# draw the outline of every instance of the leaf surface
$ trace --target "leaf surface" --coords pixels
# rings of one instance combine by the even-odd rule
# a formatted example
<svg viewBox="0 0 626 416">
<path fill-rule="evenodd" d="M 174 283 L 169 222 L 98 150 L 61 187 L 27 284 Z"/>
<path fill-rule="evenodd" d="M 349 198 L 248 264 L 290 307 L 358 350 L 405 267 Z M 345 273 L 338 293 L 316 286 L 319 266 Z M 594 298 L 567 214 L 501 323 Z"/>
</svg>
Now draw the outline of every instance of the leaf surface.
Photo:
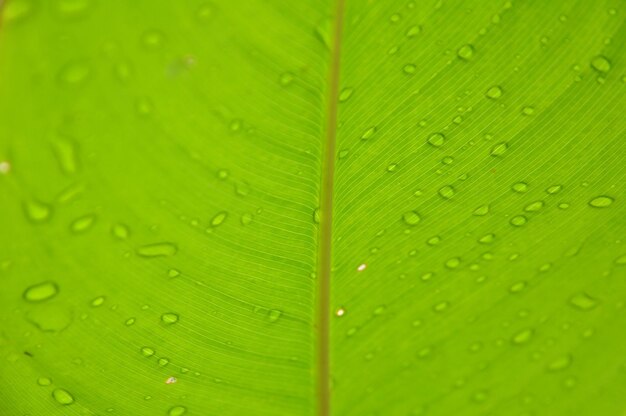
<svg viewBox="0 0 626 416">
<path fill-rule="evenodd" d="M 183 1 L 10 0 L 3 6 L 0 33 L 0 335 L 0 413 L 14 415 L 328 415 L 357 415 L 617 415 L 624 412 L 626 257 L 625 248 L 626 54 L 623 2 L 457 1 Z"/>
</svg>

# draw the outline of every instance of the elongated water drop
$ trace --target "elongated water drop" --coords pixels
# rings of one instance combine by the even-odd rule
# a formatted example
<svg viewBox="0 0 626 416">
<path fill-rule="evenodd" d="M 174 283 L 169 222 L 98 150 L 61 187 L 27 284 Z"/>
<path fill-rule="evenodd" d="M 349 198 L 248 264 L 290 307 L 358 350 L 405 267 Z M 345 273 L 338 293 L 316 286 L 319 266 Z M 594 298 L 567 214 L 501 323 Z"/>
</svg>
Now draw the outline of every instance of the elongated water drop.
<svg viewBox="0 0 626 416">
<path fill-rule="evenodd" d="M 175 244 L 167 242 L 161 242 L 163 243 L 158 243 L 146 245 L 139 247 L 136 251 L 139 256 L 148 258 L 155 257 L 163 257 L 172 256 L 177 253 L 177 247 Z"/>
<path fill-rule="evenodd" d="M 49 299 L 57 295 L 59 290 L 57 284 L 51 281 L 46 281 L 41 283 L 28 287 L 23 294 L 24 299 L 29 302 L 41 302 Z"/>
<path fill-rule="evenodd" d="M 61 388 L 56 388 L 52 393 L 53 398 L 59 403 L 63 405 L 69 405 L 73 403 L 74 399 L 71 393 L 66 390 Z"/>
</svg>

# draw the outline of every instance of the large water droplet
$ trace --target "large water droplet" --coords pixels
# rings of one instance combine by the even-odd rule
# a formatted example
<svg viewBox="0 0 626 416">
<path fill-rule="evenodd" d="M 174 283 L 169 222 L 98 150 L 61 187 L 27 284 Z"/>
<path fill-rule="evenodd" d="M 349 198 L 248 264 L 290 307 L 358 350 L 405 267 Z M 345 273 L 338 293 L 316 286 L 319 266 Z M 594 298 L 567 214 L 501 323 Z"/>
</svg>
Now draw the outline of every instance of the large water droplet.
<svg viewBox="0 0 626 416">
<path fill-rule="evenodd" d="M 607 196 L 602 195 L 604 196 L 599 196 L 594 198 L 589 201 L 589 205 L 592 207 L 597 208 L 604 208 L 610 206 L 614 201 L 615 200 L 611 197 Z"/>
<path fill-rule="evenodd" d="M 473 57 L 474 53 L 474 47 L 470 44 L 466 44 L 462 46 L 457 50 L 457 56 L 461 59 L 467 61 L 468 61 Z"/>
<path fill-rule="evenodd" d="M 455 190 L 451 185 L 447 185 L 441 188 L 440 188 L 438 192 L 441 197 L 445 199 L 451 199 L 455 194 Z"/>
<path fill-rule="evenodd" d="M 66 390 L 61 388 L 56 388 L 52 393 L 52 397 L 59 403 L 63 405 L 69 405 L 73 403 L 74 399 L 70 392 Z"/>
<path fill-rule="evenodd" d="M 445 136 L 441 133 L 434 133 L 429 136 L 428 141 L 429 144 L 435 147 L 441 147 L 445 142 Z"/>
<path fill-rule="evenodd" d="M 526 217 L 522 215 L 519 215 L 514 217 L 510 220 L 510 224 L 516 227 L 520 227 L 526 224 L 527 220 L 527 218 Z"/>
<path fill-rule="evenodd" d="M 527 192 L 528 188 L 528 184 L 524 182 L 518 182 L 514 184 L 513 184 L 511 189 L 515 192 L 519 193 L 523 193 Z"/>
<path fill-rule="evenodd" d="M 404 213 L 402 217 L 403 221 L 408 225 L 413 226 L 419 223 L 421 219 L 420 215 L 415 211 L 411 211 Z"/>
<path fill-rule="evenodd" d="M 28 287 L 23 294 L 23 298 L 27 301 L 32 302 L 41 302 L 49 299 L 57 295 L 59 290 L 57 284 L 51 281 L 47 281 Z"/>
<path fill-rule="evenodd" d="M 602 55 L 599 55 L 591 59 L 591 67 L 597 71 L 603 74 L 607 73 L 611 68 L 611 62 L 606 57 Z"/>
</svg>

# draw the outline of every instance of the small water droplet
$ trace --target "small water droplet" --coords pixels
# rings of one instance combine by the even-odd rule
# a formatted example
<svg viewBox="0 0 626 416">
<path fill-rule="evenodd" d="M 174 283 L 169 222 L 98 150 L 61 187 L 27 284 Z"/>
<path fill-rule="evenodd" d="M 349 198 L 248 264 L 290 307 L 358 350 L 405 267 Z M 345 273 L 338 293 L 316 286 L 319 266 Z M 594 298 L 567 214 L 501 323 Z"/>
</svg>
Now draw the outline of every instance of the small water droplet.
<svg viewBox="0 0 626 416">
<path fill-rule="evenodd" d="M 572 296 L 569 300 L 569 304 L 577 309 L 584 311 L 592 310 L 598 305 L 598 301 L 587 294 L 582 292 Z"/>
<path fill-rule="evenodd" d="M 151 99 L 147 97 L 140 97 L 135 102 L 135 109 L 138 115 L 142 117 L 146 117 L 152 114 L 154 110 L 154 105 Z"/>
<path fill-rule="evenodd" d="M 483 216 L 489 213 L 490 206 L 487 204 L 480 206 L 473 211 L 473 215 L 476 216 Z"/>
<path fill-rule="evenodd" d="M 410 75 L 415 73 L 416 71 L 416 66 L 413 64 L 406 64 L 403 68 L 403 72 L 406 74 Z"/>
<path fill-rule="evenodd" d="M 142 347 L 141 350 L 142 355 L 145 357 L 150 357 L 154 355 L 155 353 L 154 349 L 153 349 L 149 347 Z"/>
<path fill-rule="evenodd" d="M 388 173 L 389 172 L 393 172 L 397 170 L 398 166 L 398 164 L 396 163 L 392 163 L 388 165 L 386 169 Z"/>
<path fill-rule="evenodd" d="M 319 224 L 321 220 L 321 217 L 320 208 L 315 208 L 313 212 L 313 220 L 315 224 Z"/>
<path fill-rule="evenodd" d="M 158 49 L 162 47 L 165 41 L 165 37 L 162 32 L 152 29 L 143 33 L 141 37 L 141 42 L 143 46 L 147 49 L 152 49 L 150 50 Z"/>
<path fill-rule="evenodd" d="M 608 196 L 602 195 L 603 196 L 598 196 L 590 200 L 589 203 L 590 206 L 596 208 L 605 208 L 609 206 L 614 202 L 613 198 Z"/>
<path fill-rule="evenodd" d="M 528 116 L 533 115 L 535 111 L 536 110 L 532 107 L 530 106 L 526 106 L 522 108 L 522 114 Z"/>
<path fill-rule="evenodd" d="M 29 287 L 24 291 L 23 296 L 24 299 L 29 302 L 41 302 L 52 298 L 58 294 L 59 290 L 57 284 L 51 281 L 46 281 Z"/>
<path fill-rule="evenodd" d="M 408 28 L 405 35 L 406 35 L 407 38 L 412 38 L 421 33 L 421 27 L 417 25 L 415 25 Z"/>
<path fill-rule="evenodd" d="M 564 188 L 562 187 L 564 186 L 556 184 L 558 185 L 553 185 L 549 187 L 546 189 L 546 193 L 553 195 L 558 193 Z"/>
<path fill-rule="evenodd" d="M 450 269 L 454 269 L 458 268 L 461 262 L 460 258 L 456 257 L 454 257 L 449 259 L 445 262 L 445 266 Z"/>
<path fill-rule="evenodd" d="M 483 244 L 489 244 L 493 242 L 496 234 L 490 233 L 479 238 L 478 242 L 482 243 Z"/>
<path fill-rule="evenodd" d="M 441 188 L 440 188 L 438 192 L 441 197 L 445 199 L 451 199 L 455 194 L 455 190 L 451 185 L 447 185 Z"/>
<path fill-rule="evenodd" d="M 158 243 L 146 245 L 139 247 L 136 251 L 139 256 L 150 258 L 153 257 L 163 257 L 172 256 L 177 253 L 177 247 L 175 244 L 167 242 L 161 242 L 163 243 Z"/>
<path fill-rule="evenodd" d="M 171 408 L 170 408 L 168 412 L 168 416 L 181 416 L 185 414 L 187 410 L 186 407 L 182 406 L 175 406 Z"/>
<path fill-rule="evenodd" d="M 526 217 L 522 215 L 519 215 L 514 217 L 510 220 L 510 224 L 516 227 L 520 227 L 526 224 L 527 220 L 527 218 Z"/>
<path fill-rule="evenodd" d="M 503 92 L 502 88 L 499 86 L 492 86 L 487 90 L 485 94 L 487 98 L 495 100 L 500 98 L 502 96 Z"/>
<path fill-rule="evenodd" d="M 76 219 L 71 223 L 70 228 L 70 232 L 77 234 L 85 232 L 95 224 L 96 216 L 92 214 L 89 214 Z"/>
<path fill-rule="evenodd" d="M 544 207 L 544 202 L 542 201 L 536 201 L 527 205 L 524 209 L 527 212 L 536 212 L 540 210 Z"/>
<path fill-rule="evenodd" d="M 528 343 L 531 339 L 534 333 L 535 332 L 531 329 L 526 328 L 522 330 L 513 336 L 511 340 L 514 345 L 520 345 Z"/>
<path fill-rule="evenodd" d="M 519 193 L 523 193 L 527 192 L 528 188 L 528 184 L 524 182 L 518 182 L 514 184 L 513 184 L 511 189 L 515 192 Z"/>
<path fill-rule="evenodd" d="M 362 134 L 361 139 L 363 140 L 367 140 L 371 138 L 376 132 L 377 131 L 377 127 L 375 126 L 373 126 L 369 128 Z"/>
<path fill-rule="evenodd" d="M 52 384 L 52 382 L 50 378 L 46 377 L 39 377 L 37 381 L 38 385 L 43 386 L 48 386 Z"/>
<path fill-rule="evenodd" d="M 211 225 L 212 227 L 216 227 L 220 225 L 224 222 L 227 217 L 228 213 L 224 211 L 217 213 L 211 220 Z"/>
<path fill-rule="evenodd" d="M 353 89 L 351 88 L 345 88 L 340 92 L 339 97 L 339 102 L 344 102 L 348 100 L 353 94 Z"/>
<path fill-rule="evenodd" d="M 434 305 L 433 309 L 434 311 L 439 313 L 445 311 L 449 306 L 449 302 L 445 301 L 444 301 Z"/>
<path fill-rule="evenodd" d="M 159 357 L 158 362 L 157 360 L 159 366 L 164 367 L 168 365 L 170 361 L 169 360 L 168 358 L 164 357 L 160 358 Z"/>
<path fill-rule="evenodd" d="M 606 57 L 602 55 L 599 55 L 592 58 L 591 63 L 591 67 L 595 70 L 603 74 L 607 73 L 611 68 L 611 62 Z"/>
<path fill-rule="evenodd" d="M 53 146 L 54 152 L 62 172 L 69 175 L 76 173 L 78 169 L 77 151 L 74 143 L 68 140 L 62 139 L 58 139 L 53 142 Z"/>
<path fill-rule="evenodd" d="M 74 399 L 70 392 L 66 390 L 61 388 L 56 388 L 52 393 L 52 397 L 59 403 L 63 405 L 69 405 L 73 403 Z"/>
<path fill-rule="evenodd" d="M 161 321 L 166 324 L 173 324 L 177 322 L 178 322 L 179 318 L 178 314 L 171 312 L 166 312 L 168 313 L 163 313 L 161 316 Z"/>
<path fill-rule="evenodd" d="M 270 310 L 269 311 L 267 317 L 269 321 L 270 322 L 274 322 L 278 321 L 282 314 L 283 313 L 279 310 L 274 309 Z"/>
<path fill-rule="evenodd" d="M 549 363 L 546 368 L 549 372 L 555 372 L 564 370 L 572 364 L 573 358 L 570 354 L 567 354 L 557 358 Z"/>
<path fill-rule="evenodd" d="M 420 215 L 415 211 L 411 211 L 404 213 L 402 217 L 403 221 L 408 225 L 413 226 L 419 223 L 421 219 Z"/>
<path fill-rule="evenodd" d="M 474 54 L 474 49 L 473 45 L 469 44 L 466 44 L 462 46 L 457 50 L 457 56 L 461 59 L 465 61 L 467 61 L 471 60 Z"/>
<path fill-rule="evenodd" d="M 252 214 L 248 213 L 243 213 L 240 220 L 242 225 L 248 225 L 252 222 L 253 218 Z"/>
<path fill-rule="evenodd" d="M 27 219 L 34 223 L 42 223 L 50 219 L 52 212 L 52 207 L 45 203 L 35 200 L 31 200 L 26 202 L 25 202 L 23 206 Z"/>
<path fill-rule="evenodd" d="M 98 307 L 104 304 L 105 300 L 105 297 L 103 296 L 99 296 L 92 300 L 91 305 L 93 307 Z"/>
<path fill-rule="evenodd" d="M 126 326 L 130 326 L 135 325 L 133 324 L 137 321 L 136 320 L 135 318 L 130 318 L 126 320 L 125 323 Z"/>
<path fill-rule="evenodd" d="M 286 86 L 290 85 L 293 81 L 294 79 L 294 75 L 290 72 L 286 72 L 280 75 L 280 83 L 282 86 Z"/>
<path fill-rule="evenodd" d="M 525 281 L 521 281 L 514 283 L 509 289 L 510 293 L 519 293 L 523 291 L 527 286 L 527 282 Z"/>
<path fill-rule="evenodd" d="M 428 141 L 429 144 L 435 147 L 441 147 L 445 142 L 445 136 L 441 133 L 434 133 L 429 136 Z"/>
<path fill-rule="evenodd" d="M 491 149 L 490 155 L 496 157 L 502 156 L 508 149 L 508 144 L 505 142 L 501 142 L 497 144 Z"/>
<path fill-rule="evenodd" d="M 364 262 L 363 264 L 361 264 L 357 267 L 357 271 L 359 271 L 359 272 L 364 270 L 368 267 L 367 266 Z"/>
<path fill-rule="evenodd" d="M 337 317 L 341 317 L 345 315 L 345 310 L 342 306 L 342 308 L 337 309 L 335 314 Z"/>
<path fill-rule="evenodd" d="M 85 82 L 89 76 L 91 71 L 89 67 L 86 62 L 76 61 L 68 64 L 62 68 L 59 73 L 59 80 L 62 85 L 68 87 L 74 87 L 79 85 Z"/>
<path fill-rule="evenodd" d="M 441 237 L 439 236 L 433 236 L 427 240 L 427 244 L 433 246 L 438 245 L 441 241 Z"/>
<path fill-rule="evenodd" d="M 112 226 L 111 231 L 112 235 L 116 238 L 120 240 L 125 240 L 129 237 L 130 233 L 129 229 L 126 225 L 119 223 Z"/>
</svg>

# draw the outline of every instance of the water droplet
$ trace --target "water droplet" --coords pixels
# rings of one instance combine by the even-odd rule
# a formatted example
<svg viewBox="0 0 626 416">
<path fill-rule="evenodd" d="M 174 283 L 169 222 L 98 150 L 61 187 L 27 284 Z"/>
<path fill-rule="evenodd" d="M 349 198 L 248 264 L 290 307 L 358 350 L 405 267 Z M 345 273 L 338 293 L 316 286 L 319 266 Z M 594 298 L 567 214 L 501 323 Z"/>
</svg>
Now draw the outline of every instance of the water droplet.
<svg viewBox="0 0 626 416">
<path fill-rule="evenodd" d="M 375 126 L 373 126 L 369 128 L 362 134 L 361 139 L 363 140 L 367 140 L 371 138 L 376 132 L 377 131 L 377 127 Z"/>
<path fill-rule="evenodd" d="M 447 185 L 441 188 L 440 188 L 438 192 L 440 196 L 444 198 L 445 199 L 451 199 L 455 194 L 455 190 L 451 185 Z"/>
<path fill-rule="evenodd" d="M 77 234 L 82 233 L 88 230 L 94 223 L 96 219 L 96 215 L 90 214 L 81 217 L 73 221 L 70 226 L 70 231 Z"/>
<path fill-rule="evenodd" d="M 456 257 L 454 257 L 449 259 L 445 262 L 445 266 L 450 269 L 455 269 L 459 267 L 461 261 L 460 258 Z"/>
<path fill-rule="evenodd" d="M 503 93 L 502 87 L 498 86 L 492 86 L 487 90 L 485 94 L 487 98 L 495 100 L 501 97 Z"/>
<path fill-rule="evenodd" d="M 142 355 L 145 357 L 150 357 L 154 355 L 155 353 L 154 349 L 153 349 L 149 347 L 142 347 L 141 350 Z"/>
<path fill-rule="evenodd" d="M 555 185 L 551 186 L 546 189 L 546 193 L 553 195 L 558 193 L 563 189 L 562 185 Z"/>
<path fill-rule="evenodd" d="M 471 60 L 474 54 L 474 47 L 470 44 L 466 44 L 462 46 L 457 50 L 457 56 L 461 59 L 467 61 Z"/>
<path fill-rule="evenodd" d="M 130 232 L 129 228 L 126 225 L 119 223 L 112 226 L 111 231 L 112 235 L 118 239 L 122 240 L 126 240 L 129 236 Z"/>
<path fill-rule="evenodd" d="M 282 314 L 283 313 L 279 310 L 273 309 L 271 310 L 269 310 L 267 317 L 270 322 L 274 322 L 278 321 Z"/>
<path fill-rule="evenodd" d="M 493 242 L 496 234 L 490 233 L 479 238 L 478 242 L 482 243 L 483 244 L 489 244 Z"/>
<path fill-rule="evenodd" d="M 396 23 L 401 20 L 401 15 L 397 13 L 395 13 L 389 17 L 391 18 L 389 19 L 391 23 Z"/>
<path fill-rule="evenodd" d="M 413 64 L 406 64 L 403 68 L 403 72 L 406 74 L 410 75 L 415 73 L 416 69 L 416 66 Z"/>
<path fill-rule="evenodd" d="M 415 211 L 411 211 L 404 213 L 402 217 L 403 221 L 408 225 L 413 226 L 419 223 L 421 219 L 420 215 Z"/>
<path fill-rule="evenodd" d="M 52 382 L 50 378 L 44 377 L 40 377 L 37 381 L 38 385 L 43 386 L 48 386 L 52 384 Z"/>
<path fill-rule="evenodd" d="M 104 304 L 105 300 L 105 298 L 104 296 L 100 296 L 92 300 L 91 305 L 93 307 L 98 307 Z"/>
<path fill-rule="evenodd" d="M 198 21 L 203 23 L 211 19 L 214 14 L 214 10 L 213 6 L 209 3 L 205 3 L 205 4 L 200 5 L 196 11 L 196 12 L 195 16 Z"/>
<path fill-rule="evenodd" d="M 62 139 L 59 139 L 53 142 L 53 146 L 54 152 L 62 172 L 66 174 L 73 174 L 78 170 L 77 153 L 75 145 L 70 141 Z"/>
<path fill-rule="evenodd" d="M 486 401 L 489 397 L 489 395 L 487 391 L 485 390 L 481 390 L 479 391 L 474 393 L 472 397 L 472 400 L 477 403 L 482 403 Z"/>
<path fill-rule="evenodd" d="M 227 217 L 227 212 L 222 211 L 215 215 L 211 221 L 211 225 L 212 227 L 216 227 L 222 224 Z"/>
<path fill-rule="evenodd" d="M 136 320 L 135 318 L 130 318 L 126 320 L 125 323 L 126 326 L 130 326 L 135 325 L 133 324 L 137 321 Z"/>
<path fill-rule="evenodd" d="M 34 223 L 41 223 L 47 221 L 51 217 L 52 213 L 52 207 L 45 203 L 35 200 L 31 200 L 24 203 L 24 209 L 27 219 Z"/>
<path fill-rule="evenodd" d="M 611 197 L 607 196 L 602 195 L 604 196 L 599 196 L 594 198 L 589 201 L 589 205 L 592 207 L 597 208 L 604 208 L 610 206 L 614 201 L 615 200 Z"/>
<path fill-rule="evenodd" d="M 551 362 L 546 367 L 548 371 L 553 372 L 561 371 L 567 368 L 572 364 L 573 358 L 570 354 L 567 354 L 557 358 Z"/>
<path fill-rule="evenodd" d="M 508 144 L 505 142 L 501 142 L 497 144 L 491 149 L 490 155 L 496 157 L 502 156 L 508 149 Z"/>
<path fill-rule="evenodd" d="M 598 301 L 587 294 L 582 292 L 572 296 L 569 300 L 570 305 L 580 310 L 585 311 L 592 310 L 598 305 Z"/>
<path fill-rule="evenodd" d="M 626 254 L 615 259 L 614 263 L 617 265 L 626 265 Z"/>
<path fill-rule="evenodd" d="M 611 62 L 606 57 L 602 55 L 599 55 L 591 59 L 591 67 L 597 71 L 603 74 L 607 73 L 611 68 Z"/>
<path fill-rule="evenodd" d="M 525 281 L 519 281 L 521 282 L 514 283 L 509 289 L 510 293 L 519 293 L 523 291 L 527 286 L 527 282 Z"/>
<path fill-rule="evenodd" d="M 56 6 L 57 10 L 63 17 L 70 18 L 78 17 L 86 12 L 92 4 L 92 0 L 58 0 Z"/>
<path fill-rule="evenodd" d="M 427 240 L 427 244 L 433 246 L 438 245 L 441 241 L 441 237 L 437 236 L 433 236 L 435 237 L 432 237 Z"/>
<path fill-rule="evenodd" d="M 512 337 L 511 342 L 515 345 L 520 345 L 528 343 L 531 339 L 534 333 L 535 332 L 531 329 L 523 329 Z"/>
<path fill-rule="evenodd" d="M 406 32 L 406 37 L 408 38 L 412 38 L 421 33 L 421 27 L 417 25 L 415 25 L 410 27 L 409 27 Z"/>
<path fill-rule="evenodd" d="M 536 212 L 540 210 L 544 207 L 544 202 L 542 201 L 535 201 L 526 206 L 524 209 L 527 212 Z"/>
<path fill-rule="evenodd" d="M 224 169 L 219 169 L 217 173 L 217 177 L 222 180 L 224 180 L 228 178 L 229 174 L 228 170 Z"/>
<path fill-rule="evenodd" d="M 28 287 L 23 294 L 24 299 L 29 302 L 41 302 L 50 299 L 55 296 L 56 296 L 59 290 L 57 284 L 51 281 L 47 281 Z"/>
<path fill-rule="evenodd" d="M 522 215 L 519 215 L 514 217 L 510 220 L 510 224 L 516 227 L 520 227 L 526 224 L 527 220 L 527 218 L 526 217 Z"/>
<path fill-rule="evenodd" d="M 489 205 L 486 204 L 479 207 L 474 210 L 473 213 L 474 216 L 483 216 L 489 213 Z"/>
<path fill-rule="evenodd" d="M 169 313 L 163 313 L 161 316 L 161 321 L 166 324 L 173 324 L 179 321 L 179 317 L 177 314 L 172 312 L 167 312 Z"/>
<path fill-rule="evenodd" d="M 434 133 L 429 136 L 428 141 L 429 144 L 435 147 L 441 147 L 445 142 L 445 136 L 441 133 Z"/>
<path fill-rule="evenodd" d="M 152 29 L 147 31 L 142 34 L 141 38 L 141 42 L 146 49 L 151 49 L 153 50 L 162 47 L 165 40 L 165 36 L 160 31 Z"/>
<path fill-rule="evenodd" d="M 70 87 L 74 86 L 78 86 L 86 81 L 90 74 L 90 67 L 84 62 L 80 62 L 72 62 L 68 64 L 61 69 L 59 73 L 59 79 L 62 85 Z"/>
<path fill-rule="evenodd" d="M 164 367 L 168 365 L 170 361 L 169 360 L 168 358 L 164 357 L 160 358 L 159 357 L 158 362 L 157 360 L 159 366 Z"/>
<path fill-rule="evenodd" d="M 339 97 L 339 102 L 344 102 L 348 100 L 352 95 L 353 93 L 353 89 L 351 88 L 345 88 L 340 92 Z"/>
<path fill-rule="evenodd" d="M 241 221 L 240 219 L 242 225 L 247 225 L 251 223 L 253 219 L 253 218 L 252 214 L 248 213 L 244 213 L 241 217 Z"/>
<path fill-rule="evenodd" d="M 393 172 L 397 170 L 398 166 L 398 164 L 396 163 L 392 163 L 388 165 L 386 169 L 388 173 L 389 172 Z"/>
<path fill-rule="evenodd" d="M 358 272 L 365 270 L 367 266 L 364 262 L 363 264 L 361 264 L 357 267 L 357 271 L 360 271 Z"/>
<path fill-rule="evenodd" d="M 344 308 L 341 308 L 337 309 L 337 310 L 335 314 L 337 317 L 341 317 L 345 315 L 345 310 Z"/>
<path fill-rule="evenodd" d="M 434 311 L 439 313 L 445 311 L 449 306 L 449 302 L 445 301 L 444 301 L 434 305 L 433 309 Z"/>
<path fill-rule="evenodd" d="M 181 416 L 185 414 L 187 410 L 186 407 L 182 406 L 175 406 L 171 408 L 170 408 L 168 412 L 168 416 Z"/>
<path fill-rule="evenodd" d="M 146 117 L 150 115 L 154 110 L 154 105 L 151 99 L 147 97 L 141 97 L 136 100 L 135 105 L 135 109 L 138 115 L 142 117 Z"/>
<path fill-rule="evenodd" d="M 74 399 L 72 395 L 67 390 L 60 388 L 56 388 L 52 393 L 52 397 L 59 403 L 63 405 L 69 405 L 73 403 Z"/>
<path fill-rule="evenodd" d="M 166 379 L 165 384 L 173 384 L 177 382 L 178 381 L 176 377 L 172 376 Z"/>
<path fill-rule="evenodd" d="M 319 224 L 321 220 L 321 217 L 320 208 L 315 208 L 313 212 L 313 220 L 315 224 Z"/>
<path fill-rule="evenodd" d="M 172 256 L 177 253 L 177 247 L 175 244 L 167 242 L 161 242 L 163 243 L 158 243 L 146 245 L 139 247 L 136 251 L 139 256 L 150 258 L 153 257 L 161 257 Z"/>
<path fill-rule="evenodd" d="M 280 79 L 280 83 L 282 86 L 286 86 L 290 85 L 293 81 L 294 80 L 294 76 L 293 74 L 289 72 L 284 72 L 286 73 L 281 74 Z"/>
<path fill-rule="evenodd" d="M 526 106 L 522 108 L 522 114 L 528 116 L 533 115 L 535 111 L 533 107 L 530 106 Z"/>
<path fill-rule="evenodd" d="M 515 192 L 519 193 L 523 193 L 527 192 L 528 188 L 528 184 L 524 182 L 520 182 L 513 184 L 511 189 Z"/>
</svg>

